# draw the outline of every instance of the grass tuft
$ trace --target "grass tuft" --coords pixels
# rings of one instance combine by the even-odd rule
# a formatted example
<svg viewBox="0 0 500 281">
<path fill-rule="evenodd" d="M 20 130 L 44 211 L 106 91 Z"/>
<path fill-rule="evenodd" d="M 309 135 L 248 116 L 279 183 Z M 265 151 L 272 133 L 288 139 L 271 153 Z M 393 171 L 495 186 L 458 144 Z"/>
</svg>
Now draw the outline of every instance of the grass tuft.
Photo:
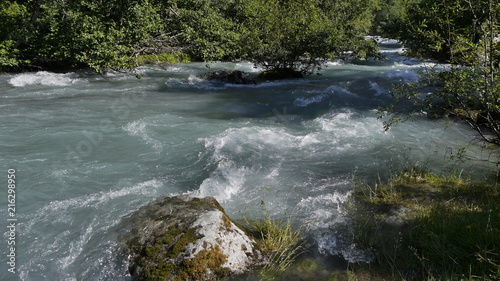
<svg viewBox="0 0 500 281">
<path fill-rule="evenodd" d="M 266 258 L 266 262 L 261 272 L 262 279 L 273 279 L 273 277 L 285 271 L 296 259 L 299 255 L 303 253 L 303 233 L 301 228 L 294 228 L 290 219 L 282 220 L 272 219 L 266 207 L 264 202 L 261 202 L 265 215 L 263 219 L 254 220 L 245 218 L 245 221 L 251 231 L 257 239 L 258 246 Z"/>
</svg>

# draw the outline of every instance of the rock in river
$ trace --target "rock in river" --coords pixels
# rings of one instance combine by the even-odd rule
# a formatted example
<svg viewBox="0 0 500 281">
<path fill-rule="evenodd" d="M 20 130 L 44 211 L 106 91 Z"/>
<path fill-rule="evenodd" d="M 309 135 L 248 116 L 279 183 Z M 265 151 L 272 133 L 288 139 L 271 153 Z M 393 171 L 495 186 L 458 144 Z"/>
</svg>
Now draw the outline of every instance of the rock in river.
<svg viewBox="0 0 500 281">
<path fill-rule="evenodd" d="M 241 228 L 234 224 L 217 201 L 213 197 L 201 198 L 193 198 L 186 196 L 160 198 L 143 207 L 122 222 L 121 228 L 125 231 L 120 241 L 129 260 L 129 270 L 133 280 L 208 280 L 231 274 L 240 274 L 261 263 L 263 258 L 253 239 L 246 234 Z"/>
<path fill-rule="evenodd" d="M 244 72 L 236 70 L 230 70 L 222 69 L 199 75 L 198 77 L 210 81 L 217 81 L 225 83 L 238 84 L 256 84 L 256 80 L 251 74 Z"/>
</svg>

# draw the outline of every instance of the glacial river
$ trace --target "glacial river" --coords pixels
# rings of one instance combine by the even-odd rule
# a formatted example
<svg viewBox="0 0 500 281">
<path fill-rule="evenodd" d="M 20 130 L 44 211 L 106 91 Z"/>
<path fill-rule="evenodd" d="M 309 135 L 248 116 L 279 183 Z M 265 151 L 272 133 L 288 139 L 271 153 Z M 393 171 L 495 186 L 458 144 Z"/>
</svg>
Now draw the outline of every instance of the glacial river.
<svg viewBox="0 0 500 281">
<path fill-rule="evenodd" d="M 403 123 L 384 133 L 382 120 L 377 119 L 376 109 L 390 101 L 389 91 L 393 83 L 415 81 L 419 70 L 429 64 L 400 56 L 401 48 L 391 40 L 381 45 L 384 60 L 332 62 L 317 75 L 296 79 L 261 83 L 257 85 L 232 85 L 203 81 L 195 75 L 222 68 L 258 73 L 251 63 L 210 63 L 210 69 L 203 63 L 142 67 L 137 70 L 142 76 L 140 80 L 130 73 L 110 72 L 103 75 L 87 72 L 64 73 L 38 72 L 0 75 L 0 151 L 2 187 L 0 205 L 0 226 L 2 226 L 0 280 L 129 280 L 126 264 L 117 257 L 116 244 L 117 226 L 121 219 L 159 196 L 188 193 L 194 196 L 215 196 L 233 219 L 262 216 L 261 200 L 274 218 L 290 218 L 305 231 L 309 256 L 334 269 L 343 261 L 369 261 L 369 254 L 349 241 L 349 223 L 342 204 L 350 197 L 354 181 L 383 179 L 407 162 L 424 164 L 439 175 L 453 169 L 481 177 L 491 169 L 487 164 L 452 161 L 449 156 L 466 146 L 469 157 L 486 159 L 489 154 L 474 139 L 475 133 L 465 125 L 447 121 L 422 119 Z M 15 183 L 8 188 L 9 174 L 15 175 Z M 16 197 L 9 205 L 8 190 Z M 16 273 L 8 272 L 14 264 Z"/>
</svg>

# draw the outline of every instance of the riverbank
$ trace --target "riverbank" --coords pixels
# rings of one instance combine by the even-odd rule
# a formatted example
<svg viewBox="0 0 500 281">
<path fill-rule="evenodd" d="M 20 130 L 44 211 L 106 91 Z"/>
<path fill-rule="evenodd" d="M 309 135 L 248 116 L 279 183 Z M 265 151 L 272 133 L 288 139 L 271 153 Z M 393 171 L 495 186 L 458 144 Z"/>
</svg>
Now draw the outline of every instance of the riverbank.
<svg viewBox="0 0 500 281">
<path fill-rule="evenodd" d="M 386 182 L 373 185 L 359 185 L 354 194 L 351 206 L 355 231 L 354 242 L 360 246 L 373 249 L 373 263 L 366 265 L 352 265 L 353 276 L 369 276 L 373 280 L 500 280 L 500 192 L 500 187 L 497 180 L 490 182 L 474 183 L 460 176 L 440 177 L 428 172 L 425 168 L 414 166 L 403 170 L 397 175 Z"/>
</svg>

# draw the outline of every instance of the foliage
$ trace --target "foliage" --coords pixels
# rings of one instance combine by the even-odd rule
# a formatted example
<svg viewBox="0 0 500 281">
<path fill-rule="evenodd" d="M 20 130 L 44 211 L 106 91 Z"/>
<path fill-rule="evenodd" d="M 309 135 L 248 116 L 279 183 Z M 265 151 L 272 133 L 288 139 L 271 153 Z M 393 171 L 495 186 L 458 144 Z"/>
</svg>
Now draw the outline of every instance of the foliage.
<svg viewBox="0 0 500 281">
<path fill-rule="evenodd" d="M 17 47 L 17 36 L 21 31 L 22 23 L 26 10 L 24 6 L 10 1 L 3 1 L 0 5 L 0 71 L 4 69 L 11 69 L 19 65 L 20 61 L 19 56 L 19 51 Z"/>
<path fill-rule="evenodd" d="M 441 1 L 431 0 L 424 0 L 417 5 L 412 6 L 408 20 L 405 26 L 410 32 L 400 35 L 412 53 L 431 56 L 435 58 L 447 60 L 453 63 L 450 67 L 439 70 L 434 68 L 425 69 L 421 74 L 421 80 L 415 83 L 398 85 L 390 92 L 396 99 L 394 104 L 379 111 L 383 115 L 392 116 L 385 124 L 386 130 L 398 121 L 413 116 L 418 113 L 433 117 L 451 116 L 460 118 L 469 124 L 486 142 L 500 145 L 500 74 L 499 69 L 500 47 L 500 38 L 496 38 L 500 32 L 500 4 L 490 0 L 486 1 L 475 1 L 469 0 L 455 1 L 445 0 Z M 429 9 L 428 13 L 422 12 Z"/>
<path fill-rule="evenodd" d="M 217 1 L 211 0 L 120 0 L 100 1 L 52 0 L 3 1 L 0 5 L 0 68 L 7 71 L 16 68 L 65 68 L 88 66 L 98 71 L 104 71 L 109 68 L 120 69 L 133 68 L 141 61 L 137 59 L 142 56 L 182 52 L 204 61 L 247 59 L 267 69 L 291 68 L 309 74 L 332 54 L 337 55 L 343 52 L 353 50 L 359 55 L 371 55 L 375 45 L 365 41 L 362 37 L 370 27 L 375 0 L 323 1 L 318 0 L 296 1 L 230 0 Z"/>
<path fill-rule="evenodd" d="M 159 5 L 163 5 L 163 9 L 170 11 L 165 19 L 166 28 L 172 34 L 178 36 L 180 45 L 192 55 L 204 61 L 223 60 L 232 60 L 238 58 L 240 55 L 239 37 L 245 28 L 243 24 L 238 23 L 235 18 L 235 12 L 242 3 L 235 1 L 226 0 L 222 1 L 200 0 L 191 0 L 185 1 L 177 0 L 173 0 Z"/>
<path fill-rule="evenodd" d="M 380 116 L 389 115 L 391 117 L 383 122 L 386 130 L 399 121 L 411 118 L 418 114 L 433 118 L 438 117 L 454 117 L 462 119 L 470 125 L 481 137 L 484 141 L 500 146 L 500 72 L 496 69 L 480 67 L 468 67 L 452 66 L 445 70 L 427 69 L 421 73 L 421 80 L 410 84 L 401 84 L 394 87 L 391 93 L 395 98 L 395 102 L 391 106 L 379 109 Z"/>
<path fill-rule="evenodd" d="M 192 58 L 187 54 L 181 52 L 175 51 L 170 53 L 166 53 L 138 55 L 135 58 L 136 62 L 140 65 L 151 64 L 167 64 L 182 63 L 186 63 L 190 62 Z"/>
<path fill-rule="evenodd" d="M 133 54 L 133 44 L 138 44 L 157 32 L 158 18 L 153 13 L 153 6 L 146 0 L 140 2 L 129 0 L 131 1 L 73 1 L 63 2 L 55 1 L 50 4 L 48 0 L 40 6 L 39 12 L 33 24 L 34 28 L 29 35 L 33 42 L 28 49 L 30 54 L 43 65 L 45 63 L 59 63 L 64 65 L 75 66 L 86 64 L 100 72 L 108 68 L 127 68 L 131 62 L 125 59 L 124 55 Z"/>
<path fill-rule="evenodd" d="M 2 20 L 0 27 L 0 35 L 11 43 L 1 45 L 10 47 L 8 54 L 16 60 L 10 62 L 11 66 L 65 68 L 87 65 L 99 71 L 103 71 L 107 68 L 129 68 L 133 62 L 125 56 L 130 55 L 147 40 L 159 32 L 159 18 L 149 0 L 135 1 L 83 1 L 33 0 L 31 1 L 21 1 L 5 2 L 2 6 L 1 15 L 10 15 L 9 20 Z M 19 27 L 6 34 L 5 30 L 10 30 L 12 25 Z"/>
<path fill-rule="evenodd" d="M 402 40 L 412 56 L 430 57 L 444 61 L 465 64 L 473 63 L 480 58 L 482 50 L 488 42 L 498 35 L 500 5 L 499 1 L 489 0 L 419 0 L 406 7 L 401 16 L 395 18 L 391 24 L 395 27 L 391 30 L 390 35 Z M 490 48 L 496 51 L 498 57 L 498 48 Z"/>
<path fill-rule="evenodd" d="M 315 0 L 301 1 L 273 1 L 253 0 L 253 5 L 247 8 L 247 18 L 249 29 L 249 33 L 245 35 L 244 40 L 250 48 L 247 52 L 250 60 L 256 61 L 256 65 L 265 69 L 292 69 L 307 74 L 313 73 L 320 68 L 323 63 L 333 55 L 339 55 L 343 52 L 352 51 L 361 46 L 355 55 L 365 56 L 374 54 L 373 45 L 363 39 L 362 35 L 366 34 L 373 18 L 369 15 L 373 8 L 372 0 L 330 1 L 319 1 Z"/>
<path fill-rule="evenodd" d="M 389 271 L 393 280 L 472 280 L 478 278 L 482 280 L 498 280 L 500 276 L 500 209 L 498 203 L 500 196 L 500 190 L 497 185 L 479 184 L 471 183 L 460 177 L 438 177 L 417 167 L 402 172 L 385 184 L 381 184 L 376 187 L 365 186 L 359 187 L 356 196 L 358 203 L 356 212 L 364 214 L 363 216 L 355 216 L 357 228 L 356 243 L 375 249 L 377 253 L 377 264 L 371 268 L 378 275 L 384 275 Z"/>
<path fill-rule="evenodd" d="M 376 8 L 374 22 L 370 33 L 392 38 L 397 38 L 400 34 L 400 30 L 404 22 L 408 21 L 408 16 L 409 8 L 421 1 L 419 0 L 379 0 Z"/>
</svg>

